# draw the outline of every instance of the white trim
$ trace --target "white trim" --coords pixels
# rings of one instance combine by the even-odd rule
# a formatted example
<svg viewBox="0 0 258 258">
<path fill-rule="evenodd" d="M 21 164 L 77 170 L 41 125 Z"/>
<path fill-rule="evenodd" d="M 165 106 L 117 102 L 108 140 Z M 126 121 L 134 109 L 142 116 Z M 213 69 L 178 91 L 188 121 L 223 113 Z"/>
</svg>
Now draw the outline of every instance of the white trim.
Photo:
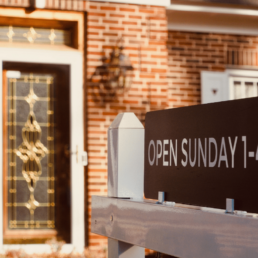
<svg viewBox="0 0 258 258">
<path fill-rule="evenodd" d="M 160 6 L 164 6 L 166 7 L 170 5 L 170 0 L 158 0 L 160 1 L 152 0 L 108 0 L 110 1 L 105 1 L 104 2 L 108 2 L 117 3 L 128 4 L 145 5 Z M 103 2 L 102 0 L 90 0 L 92 1 Z"/>
<path fill-rule="evenodd" d="M 242 95 L 244 99 L 245 97 L 244 86 L 243 82 L 247 80 L 248 81 L 252 81 L 257 84 L 254 84 L 254 91 L 257 91 L 257 87 L 258 79 L 258 75 L 257 71 L 253 70 L 232 69 L 228 69 L 223 72 L 201 71 L 201 95 L 203 104 L 222 101 L 233 100 L 234 96 L 233 81 L 237 80 L 241 81 Z M 213 89 L 217 90 L 216 96 L 212 92 Z"/>
<path fill-rule="evenodd" d="M 258 96 L 257 91 L 258 79 L 258 75 L 256 78 L 252 77 L 244 77 L 230 76 L 229 79 L 229 87 L 230 91 L 229 98 L 230 100 L 242 98 L 256 97 Z M 235 87 L 234 82 L 237 82 L 235 81 L 239 82 L 241 94 L 240 96 L 235 96 Z M 253 83 L 252 84 L 252 91 L 250 95 L 247 95 L 246 87 L 245 82 Z"/>
<path fill-rule="evenodd" d="M 58 51 L 42 49 L 10 48 L 8 47 L 2 47 L 0 50 L 0 97 L 2 100 L 2 75 L 3 61 L 18 62 L 43 63 L 50 64 L 65 64 L 70 66 L 70 109 L 71 119 L 70 117 L 71 140 L 72 152 L 76 152 L 76 146 L 78 146 L 79 156 L 79 161 L 77 164 L 76 155 L 71 155 L 71 235 L 71 243 L 73 248 L 76 248 L 76 251 L 82 252 L 84 248 L 84 170 L 82 164 L 81 156 L 83 151 L 83 101 L 83 75 L 82 71 L 83 63 L 82 53 L 78 51 Z M 0 201 L 0 249 L 10 247 L 10 245 L 2 245 L 3 241 L 3 225 L 2 221 L 3 207 L 3 199 L 1 196 Z M 30 245 L 22 245 L 22 248 L 26 251 L 30 251 Z M 0 192 L 3 193 L 2 181 L 2 177 L 0 174 Z M 3 147 L 2 138 L 0 138 L 0 150 L 3 154 Z M 0 119 L 0 134 L 3 135 L 2 125 L 2 119 Z M 0 166 L 2 169 L 3 164 L 2 155 L 0 155 Z M 0 106 L 0 112 L 2 115 L 2 105 Z M 36 248 L 42 245 L 32 245 Z"/>
<path fill-rule="evenodd" d="M 48 254 L 52 252 L 50 245 L 46 244 L 33 244 L 21 245 L 17 244 L 15 245 L 3 245 L 2 251 L 15 250 L 20 250 L 22 249 L 26 251 L 26 253 L 31 254 L 37 253 L 40 254 Z M 65 254 L 70 253 L 73 251 L 74 247 L 72 244 L 65 244 L 62 246 L 61 253 Z"/>
<path fill-rule="evenodd" d="M 212 8 L 192 6 L 178 5 L 172 5 L 167 9 L 168 25 L 168 30 L 187 31 L 199 32 L 214 33 L 233 34 L 244 35 L 258 35 L 258 11 L 250 12 L 254 10 L 244 10 L 229 8 Z"/>
<path fill-rule="evenodd" d="M 179 11 L 196 12 L 215 13 L 222 14 L 226 14 L 243 15 L 254 16 L 258 16 L 258 10 L 246 9 L 231 8 L 219 7 L 200 6 L 190 5 L 171 4 L 171 5 L 166 8 L 169 10 Z"/>
<path fill-rule="evenodd" d="M 225 72 L 227 79 L 229 91 L 229 100 L 233 100 L 234 98 L 234 93 L 233 84 L 234 78 L 238 78 L 241 82 L 242 92 L 243 98 L 245 98 L 244 83 L 243 85 L 244 78 L 256 79 L 255 82 L 257 82 L 258 76 L 258 75 L 257 71 L 253 70 L 249 70 L 231 69 L 227 69 Z M 256 89 L 258 88 L 256 87 L 255 87 Z"/>
<path fill-rule="evenodd" d="M 258 77 L 258 73 L 257 70 L 252 70 L 236 69 L 226 69 L 225 72 L 228 76 L 246 77 L 252 77 L 256 78 Z"/>
<path fill-rule="evenodd" d="M 8 70 L 6 73 L 6 77 L 9 78 L 20 78 L 21 76 L 21 72 L 19 71 L 14 71 Z"/>
<path fill-rule="evenodd" d="M 229 93 L 228 84 L 228 78 L 225 72 L 204 71 L 201 71 L 201 96 L 202 104 L 224 101 L 228 100 Z"/>
</svg>

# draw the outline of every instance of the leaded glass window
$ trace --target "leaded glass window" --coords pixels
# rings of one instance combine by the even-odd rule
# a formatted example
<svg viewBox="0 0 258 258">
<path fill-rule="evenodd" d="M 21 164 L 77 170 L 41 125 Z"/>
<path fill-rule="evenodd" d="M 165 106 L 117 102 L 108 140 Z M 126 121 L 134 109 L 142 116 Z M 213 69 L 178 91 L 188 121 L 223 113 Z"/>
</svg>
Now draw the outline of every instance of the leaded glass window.
<svg viewBox="0 0 258 258">
<path fill-rule="evenodd" d="M 57 45 L 63 45 L 72 46 L 72 37 L 71 39 L 72 31 L 70 30 L 66 30 L 50 28 L 41 28 L 29 27 L 11 26 L 6 26 L 0 25 L 0 42 L 6 42 L 13 43 L 11 42 L 25 43 L 34 44 Z"/>
<path fill-rule="evenodd" d="M 7 182 L 7 225 L 10 230 L 17 229 L 55 229 L 55 138 L 54 107 L 54 76 L 46 74 L 31 74 L 22 73 L 20 78 L 7 78 L 7 136 L 8 140 L 7 147 L 7 165 L 8 169 L 6 178 Z"/>
</svg>

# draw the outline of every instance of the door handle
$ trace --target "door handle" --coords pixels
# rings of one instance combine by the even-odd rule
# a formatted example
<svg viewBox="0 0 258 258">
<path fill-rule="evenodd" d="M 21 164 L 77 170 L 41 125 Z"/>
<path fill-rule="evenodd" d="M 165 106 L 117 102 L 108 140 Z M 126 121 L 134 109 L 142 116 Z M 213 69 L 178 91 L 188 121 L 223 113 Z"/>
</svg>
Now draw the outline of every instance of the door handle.
<svg viewBox="0 0 258 258">
<path fill-rule="evenodd" d="M 76 145 L 76 151 L 74 151 L 74 152 L 70 150 L 68 145 L 65 145 L 65 149 L 64 152 L 66 157 L 69 157 L 71 155 L 76 155 L 76 163 L 80 162 L 79 161 L 79 154 L 78 145 Z M 83 151 L 81 157 L 81 161 L 83 166 L 87 166 L 88 164 L 88 153 L 85 151 Z"/>
</svg>

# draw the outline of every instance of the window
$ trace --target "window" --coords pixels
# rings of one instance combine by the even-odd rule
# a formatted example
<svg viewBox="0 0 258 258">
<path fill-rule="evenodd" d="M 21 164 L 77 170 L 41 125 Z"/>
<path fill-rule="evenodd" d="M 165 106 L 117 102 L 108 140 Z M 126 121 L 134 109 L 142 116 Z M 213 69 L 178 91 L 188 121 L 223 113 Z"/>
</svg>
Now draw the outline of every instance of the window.
<svg viewBox="0 0 258 258">
<path fill-rule="evenodd" d="M 229 100 L 246 98 L 258 96 L 258 71 L 250 70 L 235 70 L 227 70 L 224 72 L 211 72 L 203 71 L 201 74 L 201 86 L 202 102 L 203 104 L 208 103 L 223 101 Z"/>
<path fill-rule="evenodd" d="M 245 98 L 254 97 L 258 96 L 258 76 L 257 78 L 239 77 L 235 77 L 231 76 L 230 78 L 229 76 L 230 97 L 230 99 L 240 99 Z"/>
</svg>

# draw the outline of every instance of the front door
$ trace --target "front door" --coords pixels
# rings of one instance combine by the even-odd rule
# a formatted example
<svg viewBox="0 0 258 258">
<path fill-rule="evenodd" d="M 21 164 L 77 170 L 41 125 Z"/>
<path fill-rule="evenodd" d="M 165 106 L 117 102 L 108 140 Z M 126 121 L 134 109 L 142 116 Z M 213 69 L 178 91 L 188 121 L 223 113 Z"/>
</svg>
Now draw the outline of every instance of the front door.
<svg viewBox="0 0 258 258">
<path fill-rule="evenodd" d="M 3 173 L 4 191 L 4 244 L 43 243 L 48 239 L 55 237 L 67 243 L 71 243 L 71 181 L 70 170 L 71 166 L 70 155 L 70 110 L 69 91 L 70 71 L 68 65 L 53 65 L 5 62 L 3 66 L 3 127 L 4 131 L 3 144 L 3 161 L 4 169 Z"/>
</svg>

